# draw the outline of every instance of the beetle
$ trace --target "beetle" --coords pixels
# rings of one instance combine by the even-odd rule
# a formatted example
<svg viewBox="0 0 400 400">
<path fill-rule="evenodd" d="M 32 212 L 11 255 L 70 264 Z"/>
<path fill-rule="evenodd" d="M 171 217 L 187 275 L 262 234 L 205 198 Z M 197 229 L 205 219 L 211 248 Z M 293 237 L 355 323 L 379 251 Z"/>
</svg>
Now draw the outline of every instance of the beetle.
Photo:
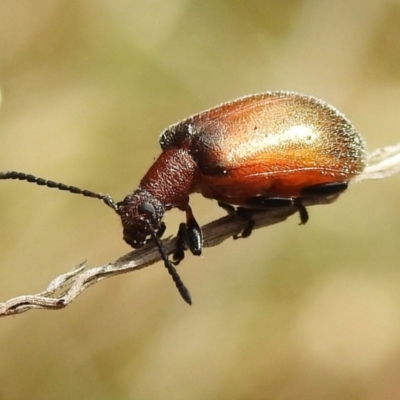
<svg viewBox="0 0 400 400">
<path fill-rule="evenodd" d="M 162 152 L 139 183 L 139 187 L 116 204 L 110 196 L 50 181 L 27 174 L 13 171 L 0 172 L 0 179 L 18 179 L 103 200 L 109 206 L 120 216 L 123 228 L 123 240 L 134 249 L 140 248 L 150 241 L 155 241 L 165 265 L 184 300 L 191 305 L 191 296 L 174 268 L 183 258 L 186 247 L 195 255 L 201 255 L 203 246 L 202 232 L 195 218 L 189 203 L 189 195 L 197 192 L 210 199 L 215 199 L 222 208 L 245 219 L 246 223 L 240 237 L 250 236 L 254 223 L 251 216 L 256 212 L 271 208 L 292 206 L 298 210 L 302 225 L 308 221 L 308 213 L 302 202 L 306 199 L 340 194 L 347 189 L 350 179 L 360 173 L 365 166 L 366 151 L 364 141 L 346 117 L 330 105 L 314 97 L 291 92 L 279 91 L 251 95 L 228 102 L 194 115 L 165 129 L 161 134 L 159 141 Z M 171 261 L 160 240 L 166 228 L 163 218 L 166 212 L 175 207 L 186 213 L 186 223 L 180 223 L 176 250 Z"/>
</svg>

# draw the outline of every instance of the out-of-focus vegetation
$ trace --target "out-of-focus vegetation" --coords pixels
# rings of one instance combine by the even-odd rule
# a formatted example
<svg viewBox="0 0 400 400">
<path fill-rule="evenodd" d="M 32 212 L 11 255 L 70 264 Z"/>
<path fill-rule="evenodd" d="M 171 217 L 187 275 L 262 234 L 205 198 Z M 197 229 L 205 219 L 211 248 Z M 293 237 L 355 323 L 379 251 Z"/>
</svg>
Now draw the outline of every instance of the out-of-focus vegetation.
<svg viewBox="0 0 400 400">
<path fill-rule="evenodd" d="M 227 242 L 197 258 L 190 256 L 178 268 L 195 301 L 191 309 L 181 300 L 162 264 L 94 286 L 68 309 L 54 313 L 39 311 L 0 321 L 0 398 L 8 399 L 239 399 L 349 399 L 388 400 L 400 398 L 400 267 L 398 259 L 400 220 L 400 177 L 356 185 L 334 205 L 311 208 L 308 226 L 299 227 L 297 216 L 282 224 L 258 231 L 248 240 Z M 291 1 L 83 0 L 78 2 L 54 0 L 3 0 L 0 4 L 0 170 L 15 169 L 97 191 L 108 192 L 118 201 L 134 188 L 159 151 L 158 135 L 163 128 L 195 112 L 242 95 L 269 90 L 293 90 L 321 97 L 345 113 L 364 136 L 370 149 L 400 142 L 400 1 L 392 0 L 325 2 L 315 0 Z M 0 299 L 41 291 L 53 277 L 87 259 L 92 266 L 110 261 L 130 250 L 121 240 L 120 221 L 101 202 L 16 182 L 1 182 L 0 187 Z M 224 214 L 215 203 L 194 195 L 193 208 L 201 225 Z M 174 233 L 184 215 L 175 211 L 168 214 L 169 233 Z"/>
</svg>

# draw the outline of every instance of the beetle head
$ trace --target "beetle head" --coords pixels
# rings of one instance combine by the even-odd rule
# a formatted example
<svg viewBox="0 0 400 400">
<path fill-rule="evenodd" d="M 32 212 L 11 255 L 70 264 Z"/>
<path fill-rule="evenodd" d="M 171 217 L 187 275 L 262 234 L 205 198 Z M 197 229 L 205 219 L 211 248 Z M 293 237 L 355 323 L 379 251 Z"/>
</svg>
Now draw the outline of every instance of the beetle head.
<svg viewBox="0 0 400 400">
<path fill-rule="evenodd" d="M 152 231 L 157 231 L 161 229 L 161 221 L 165 213 L 165 207 L 157 198 L 144 190 L 138 189 L 132 193 L 125 197 L 125 199 L 117 204 L 115 209 L 117 213 L 121 218 L 123 229 L 123 237 L 126 243 L 136 249 L 145 245 Z"/>
</svg>

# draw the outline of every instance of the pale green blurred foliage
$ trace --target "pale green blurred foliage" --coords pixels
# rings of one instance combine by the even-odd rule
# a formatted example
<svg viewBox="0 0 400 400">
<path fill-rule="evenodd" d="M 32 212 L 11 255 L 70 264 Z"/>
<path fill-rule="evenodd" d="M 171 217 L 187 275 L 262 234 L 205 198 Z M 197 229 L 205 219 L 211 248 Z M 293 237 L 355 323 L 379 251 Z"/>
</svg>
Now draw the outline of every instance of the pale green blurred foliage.
<svg viewBox="0 0 400 400">
<path fill-rule="evenodd" d="M 310 223 L 299 228 L 297 216 L 285 223 L 261 230 L 245 241 L 229 241 L 197 258 L 189 255 L 178 269 L 195 301 L 191 309 L 181 300 L 161 263 L 137 273 L 106 281 L 90 289 L 69 308 L 55 313 L 34 311 L 0 321 L 0 399 L 308 399 L 398 399 L 400 391 L 400 268 L 398 260 L 400 213 L 400 177 L 356 185 L 334 205 L 310 208 Z M 82 0 L 78 2 L 54 0 L 1 0 L 0 5 L 0 83 L 2 102 L 0 113 L 0 170 L 15 169 L 97 191 L 108 192 L 118 201 L 134 188 L 159 151 L 158 135 L 163 128 L 195 112 L 242 95 L 269 90 L 292 90 L 315 95 L 340 108 L 363 134 L 370 149 L 400 141 L 400 4 L 399 0 L 287 1 Z M 54 277 L 86 259 L 92 266 L 106 263 L 130 250 L 121 239 L 120 221 L 101 202 L 16 182 L 0 183 L 1 252 L 0 300 L 39 291 Z M 215 203 L 194 195 L 192 207 L 201 225 L 224 214 Z M 184 215 L 172 211 L 167 218 L 170 233 L 174 233 Z"/>
</svg>

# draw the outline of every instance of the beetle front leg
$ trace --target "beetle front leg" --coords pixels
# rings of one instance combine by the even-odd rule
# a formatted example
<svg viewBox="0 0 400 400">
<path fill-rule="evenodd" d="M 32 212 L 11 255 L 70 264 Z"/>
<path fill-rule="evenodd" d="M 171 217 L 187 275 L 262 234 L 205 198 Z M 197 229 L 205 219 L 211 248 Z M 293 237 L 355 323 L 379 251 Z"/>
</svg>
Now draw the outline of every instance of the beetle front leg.
<svg viewBox="0 0 400 400">
<path fill-rule="evenodd" d="M 186 215 L 186 223 L 182 223 L 180 224 L 177 236 L 177 243 L 175 251 L 173 256 L 174 264 L 177 265 L 184 259 L 186 247 L 187 249 L 188 247 L 192 254 L 197 256 L 201 255 L 203 247 L 203 238 L 201 229 L 194 217 L 191 207 L 188 204 L 185 209 Z"/>
</svg>

